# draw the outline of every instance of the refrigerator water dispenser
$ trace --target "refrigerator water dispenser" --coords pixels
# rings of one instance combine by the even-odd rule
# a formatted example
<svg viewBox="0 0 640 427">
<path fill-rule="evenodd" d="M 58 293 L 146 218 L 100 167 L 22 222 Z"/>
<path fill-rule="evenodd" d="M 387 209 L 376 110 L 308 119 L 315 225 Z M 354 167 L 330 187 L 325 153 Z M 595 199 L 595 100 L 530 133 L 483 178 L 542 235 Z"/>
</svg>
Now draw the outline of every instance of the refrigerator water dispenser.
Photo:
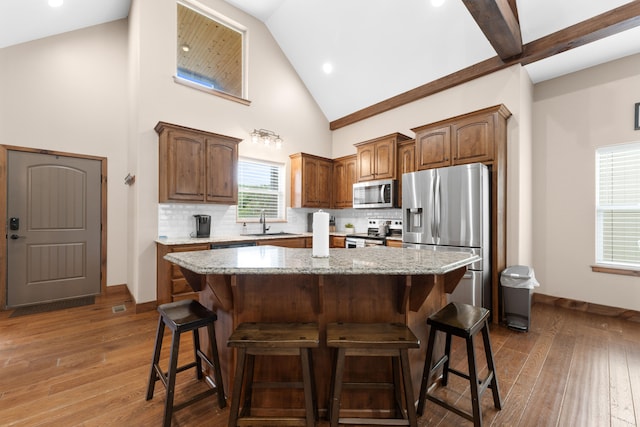
<svg viewBox="0 0 640 427">
<path fill-rule="evenodd" d="M 407 227 L 406 230 L 408 232 L 422 232 L 422 220 L 423 208 L 411 208 L 407 209 L 407 213 L 405 223 Z"/>
</svg>

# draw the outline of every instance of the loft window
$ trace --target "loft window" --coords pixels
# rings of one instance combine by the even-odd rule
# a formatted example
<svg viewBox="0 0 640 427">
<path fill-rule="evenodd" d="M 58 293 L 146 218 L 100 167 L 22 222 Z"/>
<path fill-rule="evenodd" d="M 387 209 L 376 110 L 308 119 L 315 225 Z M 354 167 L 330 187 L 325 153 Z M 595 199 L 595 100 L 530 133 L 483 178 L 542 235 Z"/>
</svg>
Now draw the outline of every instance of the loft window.
<svg viewBox="0 0 640 427">
<path fill-rule="evenodd" d="M 622 268 L 637 269 L 640 265 L 640 143 L 633 143 L 600 148 L 596 153 L 596 174 L 597 178 L 596 193 L 596 216 L 597 220 L 596 241 L 596 263 Z"/>
<path fill-rule="evenodd" d="M 237 217 L 238 221 L 258 221 L 262 210 L 264 210 L 266 219 L 271 222 L 285 220 L 284 164 L 267 162 L 261 160 L 247 159 L 240 159 L 238 163 L 238 198 Z"/>
<path fill-rule="evenodd" d="M 177 60 L 176 81 L 194 88 L 238 100 L 246 99 L 245 88 L 245 29 L 213 11 L 192 1 L 181 0 L 177 4 Z"/>
</svg>

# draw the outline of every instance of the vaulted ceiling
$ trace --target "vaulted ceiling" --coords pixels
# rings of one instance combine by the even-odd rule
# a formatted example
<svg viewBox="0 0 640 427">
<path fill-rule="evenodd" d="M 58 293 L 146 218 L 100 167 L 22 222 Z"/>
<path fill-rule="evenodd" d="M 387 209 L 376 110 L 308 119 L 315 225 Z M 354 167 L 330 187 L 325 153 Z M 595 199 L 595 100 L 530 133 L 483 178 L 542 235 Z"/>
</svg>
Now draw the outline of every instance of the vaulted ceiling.
<svg viewBox="0 0 640 427">
<path fill-rule="evenodd" d="M 618 58 L 640 52 L 640 0 L 447 0 L 438 8 L 429 0 L 225 0 L 264 22 L 335 129 L 458 84 L 517 63 L 524 65 L 535 83 Z M 333 64 L 333 73 L 325 74 L 322 68 L 324 63 Z"/>
<path fill-rule="evenodd" d="M 442 90 L 517 63 L 523 65 L 535 83 L 625 56 L 640 52 L 640 0 L 439 0 L 444 3 L 437 8 L 432 0 L 224 0 L 264 22 L 331 124 L 335 129 Z M 131 0 L 66 0 L 62 8 L 52 9 L 42 0 L 0 0 L 0 48 L 51 35 L 127 17 Z M 334 67 L 329 75 L 322 70 L 326 62 Z"/>
</svg>

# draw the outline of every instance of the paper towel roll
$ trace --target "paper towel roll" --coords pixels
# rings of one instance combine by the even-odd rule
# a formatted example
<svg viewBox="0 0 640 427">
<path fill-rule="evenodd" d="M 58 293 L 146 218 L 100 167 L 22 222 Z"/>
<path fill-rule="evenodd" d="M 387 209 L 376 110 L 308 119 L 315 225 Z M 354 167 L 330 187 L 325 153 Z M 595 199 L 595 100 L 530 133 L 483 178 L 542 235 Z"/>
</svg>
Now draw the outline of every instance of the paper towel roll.
<svg viewBox="0 0 640 427">
<path fill-rule="evenodd" d="M 321 211 L 313 213 L 313 225 L 312 248 L 312 257 L 329 257 L 329 213 Z"/>
</svg>

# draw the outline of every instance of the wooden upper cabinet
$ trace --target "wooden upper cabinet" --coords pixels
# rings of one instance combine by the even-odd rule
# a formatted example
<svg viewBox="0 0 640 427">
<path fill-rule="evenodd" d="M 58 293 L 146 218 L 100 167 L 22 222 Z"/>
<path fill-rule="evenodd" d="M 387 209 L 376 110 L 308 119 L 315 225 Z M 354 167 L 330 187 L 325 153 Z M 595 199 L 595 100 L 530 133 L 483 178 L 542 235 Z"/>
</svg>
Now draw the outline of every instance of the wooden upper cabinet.
<svg viewBox="0 0 640 427">
<path fill-rule="evenodd" d="M 397 143 L 411 138 L 399 133 L 395 133 L 386 136 L 355 144 L 357 151 L 357 182 L 384 179 L 397 179 L 396 165 Z"/>
<path fill-rule="evenodd" d="M 423 131 L 416 131 L 416 152 L 417 166 L 418 170 L 442 167 L 451 165 L 451 138 L 450 125 L 445 127 L 424 129 Z"/>
<path fill-rule="evenodd" d="M 160 187 L 159 202 L 174 201 L 204 201 L 205 184 L 204 180 L 205 162 L 204 152 L 205 148 L 204 137 L 180 130 L 166 130 L 165 134 L 160 136 Z"/>
<path fill-rule="evenodd" d="M 468 117 L 452 124 L 452 145 L 453 165 L 489 161 L 493 160 L 494 144 L 494 114 L 486 114 L 484 115 Z"/>
<path fill-rule="evenodd" d="M 402 174 L 416 171 L 415 146 L 415 140 L 407 140 L 399 143 L 398 146 L 397 174 L 398 178 L 397 193 L 397 202 L 398 206 L 402 206 Z"/>
<path fill-rule="evenodd" d="M 338 208 L 351 208 L 353 204 L 353 185 L 356 181 L 357 177 L 357 169 L 356 165 L 357 159 L 357 155 L 350 155 L 333 160 L 333 207 Z"/>
<path fill-rule="evenodd" d="M 237 204 L 237 178 L 238 144 L 240 139 L 162 122 L 158 122 L 155 129 L 159 135 L 159 202 L 203 202 L 233 204 Z"/>
<path fill-rule="evenodd" d="M 489 163 L 495 161 L 496 127 L 502 124 L 510 114 L 503 106 L 496 106 L 431 124 L 412 129 L 416 134 L 416 147 L 417 169 L 419 170 L 478 162 Z"/>
<path fill-rule="evenodd" d="M 415 149 L 415 140 L 409 140 L 401 142 L 398 146 L 398 179 L 401 179 L 402 174 L 407 173 L 413 172 L 416 170 Z"/>
<path fill-rule="evenodd" d="M 329 159 L 303 153 L 290 155 L 291 165 L 291 207 L 295 208 L 310 207 L 318 207 L 331 208 L 331 203 L 333 161 Z"/>
<path fill-rule="evenodd" d="M 233 204 L 237 203 L 237 172 L 238 154 L 237 143 L 216 138 L 206 138 L 206 167 L 207 171 L 206 175 L 206 201 L 216 203 L 226 203 Z"/>
<path fill-rule="evenodd" d="M 375 149 L 374 145 L 365 145 L 367 146 L 358 147 L 357 152 L 357 181 L 374 180 L 375 178 Z"/>
</svg>

